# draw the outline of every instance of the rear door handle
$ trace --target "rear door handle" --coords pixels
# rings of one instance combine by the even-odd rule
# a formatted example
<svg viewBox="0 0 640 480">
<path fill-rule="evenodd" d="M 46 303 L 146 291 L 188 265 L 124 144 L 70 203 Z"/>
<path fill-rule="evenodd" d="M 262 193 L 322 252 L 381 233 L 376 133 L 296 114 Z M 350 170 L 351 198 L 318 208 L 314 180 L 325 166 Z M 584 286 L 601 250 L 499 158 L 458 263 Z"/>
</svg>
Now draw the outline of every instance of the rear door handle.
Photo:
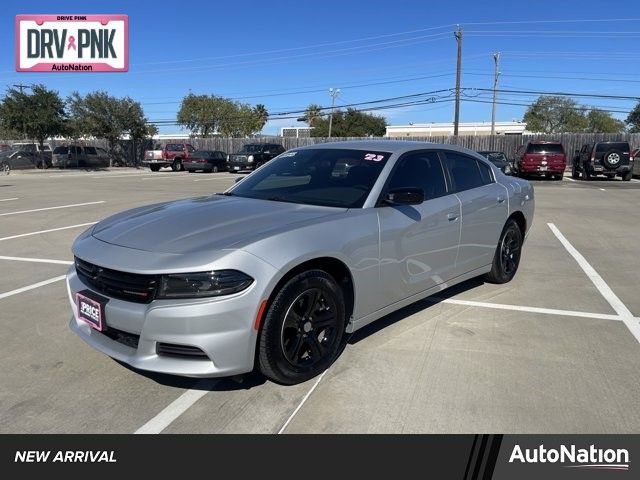
<svg viewBox="0 0 640 480">
<path fill-rule="evenodd" d="M 460 214 L 451 212 L 449 214 L 448 212 L 447 219 L 450 221 L 454 221 L 458 219 Z"/>
<path fill-rule="evenodd" d="M 499 203 L 503 203 L 505 201 L 505 197 L 503 196 L 498 196 L 497 198 L 497 202 Z"/>
</svg>

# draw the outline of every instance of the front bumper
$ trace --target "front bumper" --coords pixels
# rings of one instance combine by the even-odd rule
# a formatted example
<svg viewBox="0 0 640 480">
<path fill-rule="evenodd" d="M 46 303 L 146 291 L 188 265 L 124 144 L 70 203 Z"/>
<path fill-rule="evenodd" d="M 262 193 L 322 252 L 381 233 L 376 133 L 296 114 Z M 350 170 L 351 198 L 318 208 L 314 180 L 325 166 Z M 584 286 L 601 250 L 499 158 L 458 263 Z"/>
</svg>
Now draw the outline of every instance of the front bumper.
<svg viewBox="0 0 640 480">
<path fill-rule="evenodd" d="M 255 168 L 255 164 L 254 162 L 250 163 L 244 162 L 227 162 L 227 167 L 229 171 L 239 171 L 254 170 Z"/>
<path fill-rule="evenodd" d="M 75 298 L 78 292 L 92 289 L 83 283 L 76 274 L 75 267 L 71 267 L 67 274 L 67 291 L 73 314 L 69 325 L 71 330 L 92 347 L 111 357 L 138 369 L 190 377 L 213 377 L 235 375 L 253 370 L 257 332 L 254 327 L 256 315 L 264 293 L 257 287 L 275 272 L 266 273 L 271 267 L 261 266 L 263 278 L 258 279 L 245 291 L 228 296 L 198 299 L 155 300 L 148 304 L 143 304 L 110 298 L 105 307 L 105 323 L 109 332 L 125 332 L 132 337 L 138 337 L 137 346 L 115 339 L 93 328 L 78 318 Z M 164 343 L 199 348 L 207 357 L 180 356 L 159 354 L 157 348 L 159 343 Z"/>
</svg>

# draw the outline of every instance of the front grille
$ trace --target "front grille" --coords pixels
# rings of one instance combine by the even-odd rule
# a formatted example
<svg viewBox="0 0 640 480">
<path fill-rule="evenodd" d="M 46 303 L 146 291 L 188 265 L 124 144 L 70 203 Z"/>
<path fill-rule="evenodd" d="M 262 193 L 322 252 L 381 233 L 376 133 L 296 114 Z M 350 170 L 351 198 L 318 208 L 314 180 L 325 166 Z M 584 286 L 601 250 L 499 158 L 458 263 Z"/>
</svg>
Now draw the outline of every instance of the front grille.
<svg viewBox="0 0 640 480">
<path fill-rule="evenodd" d="M 115 341 L 131 348 L 137 349 L 139 341 L 140 336 L 138 335 L 127 332 L 110 327 L 107 328 L 107 329 L 101 332 L 103 334 L 109 338 Z"/>
<path fill-rule="evenodd" d="M 159 282 L 158 276 L 154 275 L 149 275 L 135 274 L 108 269 L 87 262 L 76 257 L 75 262 L 76 271 L 79 278 L 97 292 L 109 297 L 125 300 L 137 303 L 149 303 L 154 299 Z"/>
<path fill-rule="evenodd" d="M 241 155 L 234 155 L 230 156 L 230 162 L 233 163 L 243 163 L 247 161 L 247 156 Z"/>
<path fill-rule="evenodd" d="M 199 347 L 181 345 L 165 343 L 157 343 L 156 350 L 157 354 L 161 355 L 182 357 L 197 358 L 208 359 L 208 357 Z"/>
</svg>

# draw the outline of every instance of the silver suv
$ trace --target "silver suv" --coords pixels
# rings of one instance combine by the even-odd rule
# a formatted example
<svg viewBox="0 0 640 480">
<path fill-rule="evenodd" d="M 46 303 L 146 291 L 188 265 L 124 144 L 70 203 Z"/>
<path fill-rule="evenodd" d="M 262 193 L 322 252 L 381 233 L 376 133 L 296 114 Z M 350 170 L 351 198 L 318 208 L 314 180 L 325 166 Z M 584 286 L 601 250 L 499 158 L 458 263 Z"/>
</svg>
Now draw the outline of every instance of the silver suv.
<svg viewBox="0 0 640 480">
<path fill-rule="evenodd" d="M 110 163 L 110 157 L 107 151 L 103 148 L 91 146 L 86 146 L 73 145 L 69 146 L 58 146 L 53 150 L 52 161 L 52 166 L 62 168 L 99 168 L 108 167 Z"/>
</svg>

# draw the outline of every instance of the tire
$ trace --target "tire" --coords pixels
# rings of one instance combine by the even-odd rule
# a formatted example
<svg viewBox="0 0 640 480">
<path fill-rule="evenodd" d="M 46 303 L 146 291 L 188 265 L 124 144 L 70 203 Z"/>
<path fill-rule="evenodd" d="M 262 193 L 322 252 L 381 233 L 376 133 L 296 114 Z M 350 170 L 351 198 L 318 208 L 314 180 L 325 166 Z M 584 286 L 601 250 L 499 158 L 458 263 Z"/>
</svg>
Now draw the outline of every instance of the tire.
<svg viewBox="0 0 640 480">
<path fill-rule="evenodd" d="M 196 171 L 197 170 L 193 170 L 189 169 L 188 171 L 187 169 L 188 173 L 195 173 Z"/>
<path fill-rule="evenodd" d="M 218 173 L 219 171 L 219 170 L 218 166 L 214 165 L 211 169 L 211 170 L 208 171 L 211 173 Z"/>
<path fill-rule="evenodd" d="M 554 174 L 552 178 L 553 178 L 553 180 L 557 181 L 561 181 L 563 179 L 563 175 L 561 174 Z"/>
<path fill-rule="evenodd" d="M 158 165 L 150 165 L 150 167 L 149 167 L 152 172 L 157 172 L 159 171 L 161 167 Z"/>
<path fill-rule="evenodd" d="M 633 176 L 633 172 L 631 170 L 623 174 L 622 175 L 622 180 L 625 181 L 631 181 Z"/>
<path fill-rule="evenodd" d="M 182 163 L 181 159 L 175 159 L 171 165 L 172 171 L 176 172 L 184 170 L 184 166 Z"/>
<path fill-rule="evenodd" d="M 586 167 L 583 167 L 582 174 L 582 180 L 588 181 L 591 180 L 591 176 Z"/>
<path fill-rule="evenodd" d="M 265 316 L 258 341 L 258 364 L 261 372 L 269 379 L 279 384 L 290 385 L 306 381 L 318 375 L 328 368 L 344 346 L 346 321 L 343 293 L 331 275 L 321 270 L 310 270 L 297 275 L 288 281 L 276 294 Z M 320 324 L 318 317 L 324 318 Z"/>
<path fill-rule="evenodd" d="M 622 153 L 618 150 L 613 149 L 613 150 L 608 151 L 603 155 L 602 160 L 604 164 L 608 168 L 615 169 L 620 166 L 623 158 Z"/>
<path fill-rule="evenodd" d="M 0 175 L 9 175 L 11 171 L 11 167 L 9 163 L 7 162 L 2 162 L 0 165 Z"/>
<path fill-rule="evenodd" d="M 494 256 L 491 271 L 485 275 L 485 280 L 490 283 L 501 284 L 507 283 L 512 280 L 516 273 L 518 268 L 521 255 L 522 241 L 522 233 L 517 223 L 513 219 L 509 219 L 505 225 L 499 239 Z"/>
<path fill-rule="evenodd" d="M 577 166 L 575 162 L 572 167 L 571 176 L 574 179 L 578 179 L 580 175 L 580 173 L 577 169 Z"/>
</svg>

